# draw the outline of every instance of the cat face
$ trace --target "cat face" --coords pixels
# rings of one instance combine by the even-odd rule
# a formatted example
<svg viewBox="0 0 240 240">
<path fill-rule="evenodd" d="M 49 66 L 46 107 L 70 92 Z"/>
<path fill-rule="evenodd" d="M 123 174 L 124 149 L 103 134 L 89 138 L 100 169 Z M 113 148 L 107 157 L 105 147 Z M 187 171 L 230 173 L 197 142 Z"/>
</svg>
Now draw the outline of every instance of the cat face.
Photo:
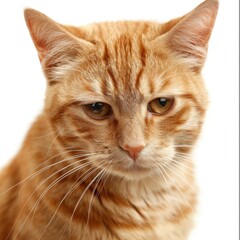
<svg viewBox="0 0 240 240">
<path fill-rule="evenodd" d="M 61 26 L 44 15 L 33 10 L 26 10 L 25 17 L 40 58 L 45 74 L 49 84 L 46 96 L 45 112 L 54 130 L 59 131 L 58 138 L 64 148 L 79 150 L 88 154 L 88 160 L 94 166 L 100 169 L 106 169 L 109 173 L 132 179 L 148 176 L 169 167 L 170 164 L 183 158 L 184 154 L 190 151 L 199 134 L 207 104 L 207 97 L 200 74 L 206 54 L 207 44 L 213 25 L 217 9 L 213 1 L 208 1 L 184 17 L 173 20 L 165 24 L 160 24 L 148 22 L 120 22 L 96 24 L 81 28 Z M 194 20 L 197 26 L 189 30 L 194 24 Z M 208 11 L 210 4 L 213 11 Z"/>
<path fill-rule="evenodd" d="M 178 145 L 192 145 L 197 137 L 206 105 L 206 98 L 204 89 L 200 85 L 201 79 L 183 67 L 173 64 L 171 60 L 154 54 L 150 49 L 146 50 L 146 56 L 143 60 L 138 44 L 135 44 L 136 49 L 124 56 L 120 53 L 134 45 L 131 41 L 121 42 L 115 41 L 112 49 L 119 48 L 120 56 L 115 62 L 117 52 L 111 52 L 108 58 L 97 54 L 92 56 L 95 60 L 84 62 L 84 70 L 80 64 L 76 72 L 71 71 L 64 81 L 49 88 L 49 95 L 47 99 L 47 110 L 54 126 L 61 132 L 60 136 L 63 140 L 65 146 L 83 150 L 93 154 L 93 164 L 108 166 L 118 173 L 130 175 L 141 172 L 148 173 L 155 170 L 175 157 Z"/>
</svg>

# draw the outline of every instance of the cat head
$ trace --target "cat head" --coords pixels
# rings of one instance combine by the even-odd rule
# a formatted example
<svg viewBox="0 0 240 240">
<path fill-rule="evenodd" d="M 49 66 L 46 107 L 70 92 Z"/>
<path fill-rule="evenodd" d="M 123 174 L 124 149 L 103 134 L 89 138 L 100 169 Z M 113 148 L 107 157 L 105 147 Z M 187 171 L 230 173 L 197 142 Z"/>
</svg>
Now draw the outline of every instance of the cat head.
<svg viewBox="0 0 240 240">
<path fill-rule="evenodd" d="M 45 113 L 53 128 L 59 132 L 58 139 L 64 147 L 79 150 L 88 154 L 88 160 L 93 165 L 102 169 L 107 169 L 114 174 L 129 178 L 148 175 L 163 168 L 172 162 L 177 161 L 186 153 L 190 151 L 199 134 L 207 105 L 207 96 L 201 75 L 201 71 L 206 57 L 209 38 L 217 15 L 218 1 L 214 0 L 207 0 L 186 15 L 163 24 L 139 21 L 106 22 L 82 27 L 65 26 L 55 22 L 43 14 L 32 9 L 25 9 L 25 19 L 34 43 L 37 49 L 41 64 L 48 83 L 45 107 Z"/>
</svg>

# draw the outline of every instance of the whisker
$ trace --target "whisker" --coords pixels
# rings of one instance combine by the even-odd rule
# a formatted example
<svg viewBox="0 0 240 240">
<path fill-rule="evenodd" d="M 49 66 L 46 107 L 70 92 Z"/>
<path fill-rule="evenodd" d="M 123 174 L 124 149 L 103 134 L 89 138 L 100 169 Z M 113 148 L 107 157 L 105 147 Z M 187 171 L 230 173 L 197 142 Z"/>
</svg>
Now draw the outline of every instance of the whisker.
<svg viewBox="0 0 240 240">
<path fill-rule="evenodd" d="M 46 157 L 45 157 L 46 159 L 50 151 L 52 146 L 53 146 L 54 143 L 62 132 L 63 130 L 62 128 L 54 138 L 48 149 L 47 154 L 46 152 Z"/>
<path fill-rule="evenodd" d="M 75 159 L 81 157 L 92 156 L 97 154 L 94 153 L 92 154 L 81 154 L 77 155 L 74 157 L 70 157 L 65 159 L 52 164 L 44 167 L 40 169 L 36 172 L 35 172 L 19 182 L 3 192 L 0 193 L 0 197 L 8 192 L 19 185 L 29 180 L 30 180 L 36 176 L 49 169 L 61 163 Z M 66 152 L 55 155 L 46 161 L 48 161 L 56 157 L 66 153 Z M 44 163 L 39 164 L 34 170 L 38 168 L 47 162 L 42 162 Z"/>
<path fill-rule="evenodd" d="M 105 180 L 102 185 L 100 189 L 99 189 L 97 194 L 99 194 L 99 193 L 103 188 L 106 183 L 106 182 L 108 178 L 111 173 L 112 168 L 111 170 L 111 168 L 109 169 L 105 172 L 104 171 L 101 177 L 99 177 L 99 179 L 93 190 L 93 191 L 89 204 L 88 214 L 86 226 L 87 225 L 89 224 L 90 215 L 91 211 L 91 207 L 93 200 L 94 194 L 97 188 L 97 187 L 104 176 L 106 176 L 105 179 Z M 108 166 L 110 165 L 109 163 Z"/>
<path fill-rule="evenodd" d="M 174 157 L 172 158 L 167 156 L 167 155 L 165 156 L 164 157 L 164 161 L 162 161 L 166 164 L 170 165 L 170 164 L 176 167 L 177 167 L 182 170 L 190 176 L 193 177 L 195 177 L 187 171 L 187 169 L 191 171 L 194 170 L 191 167 L 179 161 L 176 161 L 180 159 L 178 158 Z M 167 159 L 168 161 L 165 160 Z"/>
<path fill-rule="evenodd" d="M 41 235 L 39 240 L 41 240 L 41 239 L 43 236 L 45 232 L 50 225 L 54 218 L 57 213 L 57 212 L 66 198 L 73 192 L 74 192 L 76 188 L 78 188 L 79 185 L 90 176 L 92 175 L 94 171 L 91 171 L 94 169 L 95 171 L 95 168 L 91 168 L 89 169 L 78 177 L 76 181 L 72 184 L 72 186 L 64 196 L 58 205 L 55 211 L 54 212 L 54 213 L 44 230 Z M 78 181 L 86 174 L 87 174 L 80 182 Z M 86 173 L 91 172 L 88 174 Z"/>
<path fill-rule="evenodd" d="M 172 172 L 170 173 L 172 173 L 180 179 L 181 179 L 181 181 L 188 185 L 194 192 L 198 193 L 197 189 L 194 188 L 193 185 L 186 181 L 183 177 L 178 174 L 177 173 L 177 172 L 172 170 L 171 168 L 166 165 L 165 167 L 170 171 Z"/>
<path fill-rule="evenodd" d="M 193 209 L 189 202 L 188 201 L 183 195 L 176 181 L 172 179 L 174 183 L 174 185 L 179 193 L 181 197 L 184 201 L 186 203 L 187 203 L 188 206 L 193 210 Z M 170 179 L 170 175 L 165 171 L 165 169 L 162 170 L 166 172 L 165 173 Z M 166 168 L 172 172 L 175 172 L 173 171 L 167 166 L 165 166 Z M 182 216 L 185 218 L 183 214 Z M 181 212 L 182 214 L 182 211 Z"/>
<path fill-rule="evenodd" d="M 192 162 L 193 156 L 188 154 L 183 155 L 177 152 L 176 151 L 174 158 L 174 159 L 179 160 L 181 160 L 187 162 Z"/>
<path fill-rule="evenodd" d="M 194 148 L 194 145 L 188 145 L 184 144 L 182 145 L 173 145 L 173 147 L 180 148 Z"/>
<path fill-rule="evenodd" d="M 104 165 L 104 163 L 100 165 L 100 166 L 92 168 L 93 170 L 86 176 L 81 180 L 81 184 L 83 182 L 95 172 L 102 166 Z M 73 215 L 72 215 L 69 222 L 66 226 L 65 229 L 64 229 L 62 234 L 60 240 L 62 239 L 64 234 L 67 230 L 67 229 L 71 229 L 71 223 L 73 219 Z M 100 174 L 97 174 L 95 178 L 91 181 L 90 185 L 91 185 L 91 183 L 95 181 L 95 180 L 98 176 Z M 78 201 L 75 208 L 74 208 L 73 212 L 75 213 L 77 205 L 78 204 L 80 203 L 79 200 Z M 81 196 L 83 195 L 85 191 L 84 191 Z M 88 185 L 89 187 L 87 188 L 91 187 Z"/>
<path fill-rule="evenodd" d="M 31 137 L 27 138 L 27 140 L 31 140 L 36 139 L 47 137 L 56 133 L 57 132 L 59 132 L 59 130 L 55 130 L 57 131 L 54 131 L 50 133 L 43 135 L 35 137 Z"/>
<path fill-rule="evenodd" d="M 155 172 L 162 178 L 166 185 L 168 191 L 172 196 L 172 197 L 176 203 L 180 211 L 181 211 L 181 209 L 176 196 L 174 193 L 170 184 L 166 178 L 164 174 L 166 174 L 166 173 L 161 165 L 159 165 L 158 168 L 154 169 Z M 170 202 L 168 201 L 166 201 L 169 208 L 171 207 Z"/>
<path fill-rule="evenodd" d="M 180 162 L 173 159 L 168 163 L 170 164 L 177 168 L 179 168 L 184 171 L 188 176 L 189 174 L 189 176 L 194 178 L 193 174 L 192 174 L 188 171 L 186 170 L 189 169 L 190 171 L 194 170 L 190 167 L 185 165 Z"/>
<path fill-rule="evenodd" d="M 60 172 L 73 165 L 77 163 L 77 162 L 73 162 L 75 163 L 72 163 L 68 165 L 63 168 L 60 169 L 49 176 L 48 178 L 41 182 L 31 195 L 29 197 L 22 208 L 19 214 L 18 215 L 17 220 L 18 220 L 20 216 L 27 204 L 30 200 L 36 191 L 46 182 L 52 177 Z M 21 227 L 16 236 L 14 239 L 15 239 L 22 229 L 27 220 L 30 215 L 32 211 L 33 210 L 31 210 Z M 17 223 L 15 223 L 10 232 L 7 238 L 8 239 L 16 224 Z M 76 167 L 66 173 L 65 174 L 69 173 L 70 171 L 73 171 L 73 169 L 77 169 L 76 171 L 80 170 L 76 168 L 78 167 Z M 84 161 L 87 159 L 87 158 L 85 159 L 80 159 L 82 160 L 78 162 Z M 36 204 L 32 207 L 32 209 L 34 208 Z M 58 178 L 58 179 L 62 177 L 62 176 Z M 60 182 L 62 180 L 61 178 Z M 71 172 L 72 173 L 74 172 Z"/>
<path fill-rule="evenodd" d="M 77 203 L 76 204 L 76 205 L 71 216 L 70 221 L 69 229 L 71 229 L 72 221 L 73 223 L 73 218 L 78 206 L 79 206 L 80 203 L 83 197 L 90 187 L 94 182 L 105 170 L 103 168 L 93 179 L 88 185 L 82 193 Z"/>
</svg>

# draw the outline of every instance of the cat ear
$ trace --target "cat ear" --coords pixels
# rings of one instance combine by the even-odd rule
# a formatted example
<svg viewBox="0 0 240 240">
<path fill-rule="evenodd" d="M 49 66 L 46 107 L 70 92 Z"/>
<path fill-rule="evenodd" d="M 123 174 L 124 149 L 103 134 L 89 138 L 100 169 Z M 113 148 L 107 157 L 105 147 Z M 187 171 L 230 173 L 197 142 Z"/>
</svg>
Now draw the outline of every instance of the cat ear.
<svg viewBox="0 0 240 240">
<path fill-rule="evenodd" d="M 198 72 L 202 69 L 206 57 L 209 39 L 213 28 L 217 13 L 218 9 L 218 0 L 207 0 L 200 5 L 191 12 L 182 18 L 176 24 L 163 38 L 168 47 L 172 50 L 176 57 L 179 58 L 190 67 L 193 71 Z"/>
<path fill-rule="evenodd" d="M 38 55 L 47 79 L 51 82 L 56 82 L 62 78 L 66 73 L 66 72 L 71 70 L 76 64 L 78 58 L 78 60 L 82 59 L 95 49 L 95 45 L 92 43 L 83 39 L 77 37 L 70 33 L 67 28 L 57 23 L 45 15 L 35 10 L 31 9 L 26 9 L 24 12 L 25 19 L 31 36 L 35 46 L 38 52 Z"/>
</svg>

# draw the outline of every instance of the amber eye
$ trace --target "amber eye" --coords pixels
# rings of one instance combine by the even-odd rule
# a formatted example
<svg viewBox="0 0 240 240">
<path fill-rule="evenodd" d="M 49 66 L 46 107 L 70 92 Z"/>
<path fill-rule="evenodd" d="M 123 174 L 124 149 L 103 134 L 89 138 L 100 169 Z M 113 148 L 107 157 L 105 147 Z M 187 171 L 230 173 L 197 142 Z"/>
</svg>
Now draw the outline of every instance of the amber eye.
<svg viewBox="0 0 240 240">
<path fill-rule="evenodd" d="M 163 115 L 167 113 L 171 108 L 173 106 L 174 100 L 173 98 L 169 98 L 161 97 L 153 100 L 148 104 L 148 111 L 149 111 L 154 114 L 161 115 Z"/>
<path fill-rule="evenodd" d="M 84 110 L 89 117 L 100 120 L 101 119 L 103 119 L 111 115 L 112 114 L 112 110 L 110 106 L 108 104 L 100 102 L 95 102 L 95 103 L 84 105 Z"/>
</svg>

